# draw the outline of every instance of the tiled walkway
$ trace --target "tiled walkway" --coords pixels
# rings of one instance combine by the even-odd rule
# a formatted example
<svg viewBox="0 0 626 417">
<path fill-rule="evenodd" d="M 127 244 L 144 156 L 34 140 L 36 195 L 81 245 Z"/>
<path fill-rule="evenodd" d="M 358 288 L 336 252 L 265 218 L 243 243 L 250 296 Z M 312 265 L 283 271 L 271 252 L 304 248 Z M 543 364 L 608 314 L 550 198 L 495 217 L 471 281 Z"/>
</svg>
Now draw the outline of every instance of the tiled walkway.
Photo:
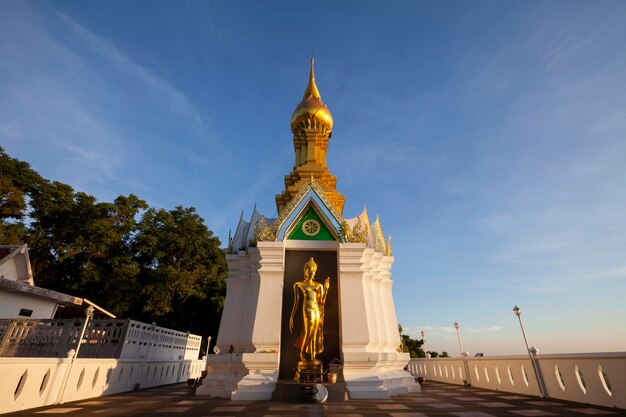
<svg viewBox="0 0 626 417">
<path fill-rule="evenodd" d="M 181 384 L 104 397 L 56 406 L 9 414 L 7 416 L 43 416 L 53 414 L 63 414 L 71 416 L 178 416 L 289 417 L 297 416 L 310 417 L 507 417 L 534 416 L 566 416 L 570 417 L 626 415 L 626 410 L 617 410 L 552 400 L 543 400 L 536 398 L 477 389 L 466 389 L 461 387 L 430 382 L 424 385 L 422 393 L 401 396 L 388 400 L 352 400 L 345 403 L 303 404 L 282 403 L 266 401 L 240 402 L 192 396 L 188 386 Z"/>
</svg>

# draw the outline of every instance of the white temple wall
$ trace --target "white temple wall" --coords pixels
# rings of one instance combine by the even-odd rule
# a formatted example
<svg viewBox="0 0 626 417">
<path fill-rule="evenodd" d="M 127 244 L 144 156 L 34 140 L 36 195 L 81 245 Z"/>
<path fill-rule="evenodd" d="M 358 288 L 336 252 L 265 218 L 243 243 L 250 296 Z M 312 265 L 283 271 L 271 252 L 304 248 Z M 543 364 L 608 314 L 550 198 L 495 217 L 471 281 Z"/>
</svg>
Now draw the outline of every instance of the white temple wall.
<svg viewBox="0 0 626 417">
<path fill-rule="evenodd" d="M 370 351 L 383 352 L 388 342 L 387 332 L 388 322 L 384 312 L 383 299 L 381 292 L 381 284 L 382 278 L 380 274 L 380 262 L 382 258 L 382 254 L 375 252 L 372 248 L 367 250 L 372 252 L 369 258 L 367 268 L 369 271 L 369 276 L 368 283 L 371 289 L 371 296 L 369 304 L 372 306 L 373 314 L 374 337 L 371 339 L 376 341 L 376 343 L 372 343 Z"/>
<path fill-rule="evenodd" d="M 238 341 L 238 348 L 235 352 L 250 353 L 255 351 L 255 347 L 252 341 L 252 337 L 254 330 L 260 286 L 259 269 L 260 256 L 257 248 L 250 248 L 242 261 L 240 273 L 244 283 L 242 296 L 238 308 L 240 311 L 241 317 L 239 322 L 233 323 L 234 327 L 239 327 L 240 331 Z"/>
<path fill-rule="evenodd" d="M 346 243 L 340 245 L 338 266 L 340 283 L 340 313 L 342 340 L 342 352 L 344 356 L 350 352 L 361 352 L 366 350 L 370 344 L 373 326 L 373 312 L 368 309 L 367 299 L 371 297 L 371 289 L 365 285 L 362 265 L 366 250 L 364 243 Z M 367 326 L 363 324 L 364 318 L 366 318 Z"/>
<path fill-rule="evenodd" d="M 262 400 L 270 400 L 278 377 L 283 275 L 284 265 L 284 242 L 259 242 L 256 248 L 252 247 L 244 254 L 228 256 L 229 268 L 229 275 L 227 291 L 235 290 L 227 295 L 217 343 L 220 354 L 208 356 L 208 376 L 197 390 L 197 395 L 208 395 L 231 399 L 235 401 Z M 236 333 L 236 346 L 230 351 L 231 340 Z"/>
<path fill-rule="evenodd" d="M 375 352 L 382 352 L 386 343 L 386 328 L 387 324 L 385 318 L 382 304 L 381 289 L 381 280 L 379 268 L 381 254 L 376 252 L 371 258 L 372 268 L 372 277 L 371 282 L 373 298 L 373 303 L 375 310 L 377 337 L 378 342 L 375 347 Z"/>
<path fill-rule="evenodd" d="M 395 351 L 400 343 L 391 289 L 392 284 L 390 270 L 394 257 L 381 255 L 362 243 L 339 243 L 328 241 L 288 241 L 281 242 L 259 242 L 256 248 L 249 248 L 247 254 L 228 256 L 229 266 L 228 293 L 218 339 L 220 354 L 209 356 L 209 375 L 196 394 L 224 397 L 236 401 L 271 399 L 278 378 L 279 370 L 282 300 L 286 249 L 309 250 L 338 250 L 338 286 L 340 309 L 341 352 L 344 378 L 351 398 L 386 398 L 390 396 L 420 390 L 412 376 L 403 369 L 409 360 L 408 354 Z M 237 344 L 232 343 L 233 333 Z M 235 350 L 230 352 L 231 342 Z"/>
<path fill-rule="evenodd" d="M 400 336 L 397 326 L 398 322 L 394 303 L 392 290 L 393 282 L 391 279 L 391 267 L 394 261 L 393 256 L 384 256 L 381 261 L 381 270 L 380 275 L 383 277 L 381 287 L 381 292 L 386 318 L 387 316 L 387 323 L 395 323 L 395 326 L 387 325 L 387 344 L 384 351 L 392 353 L 396 352 L 401 343 Z"/>
<path fill-rule="evenodd" d="M 373 300 L 375 296 L 372 279 L 373 279 L 373 275 L 372 258 L 375 253 L 373 249 L 365 249 L 365 250 L 361 259 L 362 281 L 365 296 L 364 301 L 367 312 L 368 335 L 369 341 L 365 351 L 375 351 L 379 341 L 379 337 L 378 326 L 376 318 L 376 310 L 374 305 L 371 300 Z"/>
<path fill-rule="evenodd" d="M 397 323 L 397 318 L 395 313 L 395 309 L 392 303 L 392 282 L 389 280 L 383 280 L 381 287 L 381 292 L 385 304 L 384 308 L 388 323 Z M 391 353 L 396 352 L 401 343 L 399 331 L 397 327 L 387 326 L 387 344 L 384 348 L 384 351 Z"/>
<path fill-rule="evenodd" d="M 420 391 L 419 385 L 404 368 L 409 360 L 409 354 L 395 351 L 400 343 L 391 291 L 390 269 L 394 258 L 375 252 L 370 248 L 366 249 L 364 244 L 348 243 L 340 245 L 339 256 L 339 270 L 341 293 L 342 350 L 344 366 L 343 371 L 350 397 L 354 399 L 385 399 L 392 395 Z M 368 326 L 364 326 L 362 321 L 365 316 L 368 321 Z"/>
<path fill-rule="evenodd" d="M 284 266 L 284 250 L 282 242 L 258 242 L 258 248 L 261 266 L 258 273 L 259 286 L 252 342 L 256 352 L 278 352 L 280 346 L 281 320 Z"/>
<path fill-rule="evenodd" d="M 227 260 L 229 268 L 229 277 L 226 281 L 227 293 L 220 323 L 220 329 L 216 345 L 221 351 L 225 346 L 227 350 L 231 344 L 239 350 L 239 340 L 240 326 L 226 326 L 225 323 L 237 323 L 241 321 L 242 317 L 241 305 L 244 298 L 245 290 L 246 280 L 241 278 L 241 265 L 245 255 L 227 255 Z"/>
</svg>

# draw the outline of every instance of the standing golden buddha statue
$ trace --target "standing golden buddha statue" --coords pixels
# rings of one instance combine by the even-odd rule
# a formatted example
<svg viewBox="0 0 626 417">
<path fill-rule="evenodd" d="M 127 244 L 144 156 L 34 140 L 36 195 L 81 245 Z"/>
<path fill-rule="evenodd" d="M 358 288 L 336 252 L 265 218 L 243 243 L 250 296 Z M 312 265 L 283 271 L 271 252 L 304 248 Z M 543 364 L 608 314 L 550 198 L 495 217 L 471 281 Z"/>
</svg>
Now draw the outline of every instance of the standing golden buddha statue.
<svg viewBox="0 0 626 417">
<path fill-rule="evenodd" d="M 301 295 L 303 299 L 302 306 L 303 325 L 299 336 L 294 345 L 300 352 L 300 361 L 295 379 L 303 379 L 305 371 L 315 374 L 311 377 L 315 379 L 321 378 L 322 364 L 315 356 L 324 350 L 323 341 L 324 308 L 330 284 L 330 277 L 326 278 L 324 284 L 314 281 L 317 270 L 317 265 L 312 257 L 304 266 L 304 280 L 294 283 L 294 302 L 289 322 L 289 329 L 292 333 L 294 317 L 298 307 Z M 305 357 L 308 352 L 310 358 Z"/>
</svg>

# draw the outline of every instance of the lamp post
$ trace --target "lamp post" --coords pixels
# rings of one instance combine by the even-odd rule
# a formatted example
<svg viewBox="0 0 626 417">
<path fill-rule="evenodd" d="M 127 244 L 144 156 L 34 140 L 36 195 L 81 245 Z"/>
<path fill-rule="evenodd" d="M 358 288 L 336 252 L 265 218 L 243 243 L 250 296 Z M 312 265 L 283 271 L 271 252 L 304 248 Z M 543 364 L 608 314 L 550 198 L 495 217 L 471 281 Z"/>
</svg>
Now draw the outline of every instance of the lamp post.
<svg viewBox="0 0 626 417">
<path fill-rule="evenodd" d="M 518 317 L 521 329 L 525 344 L 536 378 L 540 392 L 543 397 L 546 397 L 546 391 L 545 387 L 543 383 L 543 379 L 537 364 L 536 359 L 530 349 L 528 343 L 522 319 L 521 318 L 521 310 L 516 304 L 513 309 L 514 314 Z"/>
<path fill-rule="evenodd" d="M 424 330 L 421 330 L 422 342 L 423 342 L 422 346 L 424 353 L 424 358 L 427 359 L 426 352 L 426 346 L 424 336 L 425 338 L 425 334 Z"/>
<path fill-rule="evenodd" d="M 456 330 L 459 346 L 463 361 L 467 379 L 466 384 L 467 385 L 471 386 L 471 378 L 469 370 L 469 366 L 468 366 L 466 354 L 464 352 L 460 335 L 459 327 L 461 326 L 459 324 L 456 320 L 453 325 Z"/>
</svg>

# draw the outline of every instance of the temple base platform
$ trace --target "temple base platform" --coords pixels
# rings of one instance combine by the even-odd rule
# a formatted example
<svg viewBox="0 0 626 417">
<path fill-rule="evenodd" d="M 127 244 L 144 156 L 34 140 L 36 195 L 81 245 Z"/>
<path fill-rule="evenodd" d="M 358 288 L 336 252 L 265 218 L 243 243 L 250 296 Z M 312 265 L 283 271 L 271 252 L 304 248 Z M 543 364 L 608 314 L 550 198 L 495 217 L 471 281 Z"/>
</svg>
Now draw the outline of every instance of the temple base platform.
<svg viewBox="0 0 626 417">
<path fill-rule="evenodd" d="M 276 401 L 295 403 L 306 403 L 307 401 L 305 388 L 312 385 L 312 384 L 301 383 L 289 380 L 280 380 L 276 383 L 276 387 L 271 400 Z M 328 402 L 343 402 L 349 399 L 347 388 L 345 382 L 329 383 L 325 382 L 321 384 L 328 390 Z"/>
</svg>

